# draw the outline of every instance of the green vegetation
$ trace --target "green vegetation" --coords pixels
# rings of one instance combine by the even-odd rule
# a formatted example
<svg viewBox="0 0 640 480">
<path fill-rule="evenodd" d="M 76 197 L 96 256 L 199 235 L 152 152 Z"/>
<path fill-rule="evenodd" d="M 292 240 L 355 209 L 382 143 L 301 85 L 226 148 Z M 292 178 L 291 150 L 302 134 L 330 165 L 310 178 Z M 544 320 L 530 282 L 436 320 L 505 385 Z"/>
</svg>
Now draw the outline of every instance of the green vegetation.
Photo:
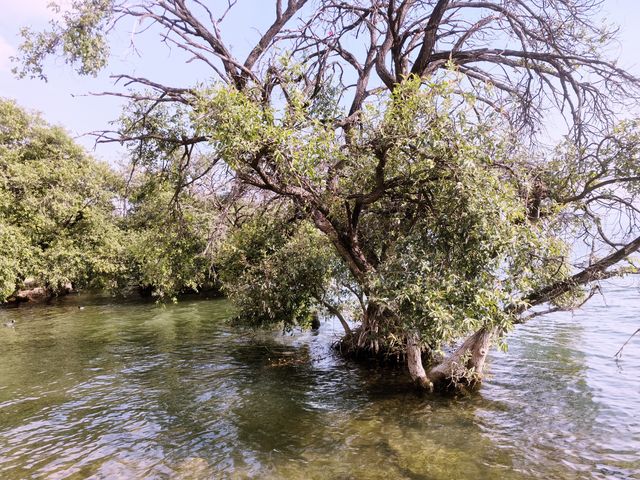
<svg viewBox="0 0 640 480">
<path fill-rule="evenodd" d="M 255 326 L 262 326 L 283 323 L 286 329 L 295 326 L 309 327 L 319 305 L 336 294 L 331 287 L 338 274 L 335 270 L 341 266 L 329 243 L 309 222 L 298 220 L 294 217 L 282 219 L 275 215 L 261 215 L 253 218 L 234 231 L 222 246 L 218 258 L 221 281 L 225 292 L 238 308 L 238 318 Z"/>
<path fill-rule="evenodd" d="M 334 240 L 361 295 L 366 296 L 365 323 L 359 334 L 376 343 L 369 348 L 389 350 L 407 329 L 416 330 L 430 350 L 480 326 L 506 328 L 512 317 L 500 306 L 516 302 L 521 293 L 565 277 L 567 270 L 554 230 L 526 220 L 526 202 L 519 194 L 517 180 L 527 182 L 528 178 L 507 178 L 502 168 L 520 169 L 520 155 L 511 137 L 495 135 L 507 127 L 497 121 L 467 122 L 470 106 L 460 106 L 454 116 L 439 114 L 438 103 L 449 98 L 455 84 L 443 83 L 422 91 L 416 78 L 400 84 L 389 101 L 367 111 L 362 130 L 351 134 L 347 149 L 321 121 L 305 119 L 303 109 L 290 111 L 284 118 L 276 112 L 259 108 L 257 102 L 233 89 L 220 88 L 201 94 L 196 113 L 202 132 L 216 144 L 224 161 L 252 182 L 261 182 L 253 171 L 256 153 L 268 148 L 269 154 L 257 168 L 277 168 L 278 175 L 270 178 L 274 190 L 293 194 L 294 186 L 300 185 L 298 214 L 308 223 L 301 225 L 308 240 L 301 245 L 299 233 L 284 225 L 270 225 L 268 216 L 242 228 L 232 237 L 230 269 L 235 292 L 246 290 L 241 302 L 248 317 L 290 322 L 312 298 L 322 298 L 330 256 L 320 249 Z M 326 183 L 326 159 L 344 162 L 335 186 L 318 199 L 312 194 Z M 359 252 L 340 238 L 332 240 L 334 224 L 349 226 L 358 228 Z M 376 168 L 383 160 L 386 192 L 376 193 Z M 355 207 L 345 219 L 345 198 L 356 197 Z M 302 210 L 312 204 L 318 212 Z"/>
<path fill-rule="evenodd" d="M 50 295 L 57 295 L 72 289 L 104 289 L 116 292 L 124 292 L 133 287 L 145 288 L 160 296 L 172 296 L 184 290 L 195 290 L 212 284 L 211 263 L 204 255 L 207 244 L 210 214 L 206 213 L 203 205 L 185 192 L 180 194 L 178 211 L 168 183 L 146 182 L 134 187 L 135 180 L 130 182 L 125 196 L 125 179 L 106 165 L 95 161 L 78 146 L 62 128 L 48 125 L 40 116 L 28 113 L 9 100 L 0 100 L 0 302 L 6 301 L 24 287 L 25 280 L 45 288 Z"/>
<path fill-rule="evenodd" d="M 126 271 L 129 284 L 134 283 L 144 291 L 163 298 L 173 298 L 178 293 L 216 287 L 211 257 L 206 254 L 209 243 L 209 230 L 213 221 L 211 209 L 207 210 L 207 203 L 183 192 L 175 199 L 175 189 L 165 181 L 156 182 L 137 179 L 138 186 L 130 186 L 127 197 L 128 207 L 125 217 L 117 223 L 126 231 Z"/>
<path fill-rule="evenodd" d="M 212 281 L 214 271 L 243 318 L 253 325 L 306 326 L 316 311 L 323 308 L 340 319 L 346 332 L 340 348 L 345 353 L 405 360 L 413 380 L 421 387 L 474 385 L 480 377 L 490 341 L 526 318 L 524 312 L 544 303 L 552 310 L 577 308 L 596 291 L 588 285 L 601 279 L 637 272 L 630 256 L 640 248 L 638 133 L 636 121 L 617 123 L 615 112 L 640 93 L 640 81 L 603 56 L 614 32 L 598 24 L 597 2 L 578 0 L 491 2 L 410 1 L 344 2 L 275 1 L 275 19 L 244 60 L 236 57 L 218 27 L 229 11 L 210 11 L 199 2 L 170 1 L 138 3 L 80 0 L 45 32 L 24 32 L 17 73 L 43 78 L 44 61 L 59 54 L 81 74 L 96 74 L 108 61 L 109 36 L 125 18 L 153 22 L 153 28 L 140 28 L 140 35 L 159 33 L 161 41 L 186 51 L 190 60 L 210 66 L 212 78 L 184 87 L 165 86 L 154 79 L 122 75 L 132 89 L 117 96 L 129 98 L 116 132 L 106 132 L 106 138 L 127 144 L 138 183 L 121 220 L 114 221 L 125 234 L 124 267 L 92 267 L 99 276 L 119 271 L 163 295 Z M 535 135 L 550 110 L 565 116 L 568 126 L 560 146 L 551 149 Z M 425 370 L 422 359 L 436 360 L 448 344 L 467 335 L 467 340 L 444 361 Z"/>
<path fill-rule="evenodd" d="M 40 117 L 28 114 L 12 102 L 3 100 L 0 105 L 0 301 L 5 301 L 29 277 L 55 294 L 62 292 L 71 284 L 76 288 L 98 288 L 111 287 L 121 274 L 124 266 L 121 260 L 124 253 L 123 233 L 114 222 L 114 200 L 121 181 L 107 166 L 94 161 L 60 128 L 47 125 Z"/>
</svg>

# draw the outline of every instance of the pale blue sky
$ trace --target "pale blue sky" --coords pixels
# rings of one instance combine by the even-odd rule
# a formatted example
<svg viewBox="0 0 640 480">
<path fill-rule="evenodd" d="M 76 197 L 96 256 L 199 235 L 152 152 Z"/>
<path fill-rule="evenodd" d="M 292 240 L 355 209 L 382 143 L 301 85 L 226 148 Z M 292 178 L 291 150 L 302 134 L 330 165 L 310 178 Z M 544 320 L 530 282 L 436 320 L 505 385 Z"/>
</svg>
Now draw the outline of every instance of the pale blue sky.
<svg viewBox="0 0 640 480">
<path fill-rule="evenodd" d="M 0 96 L 14 99 L 21 105 L 41 112 L 48 121 L 65 126 L 86 147 L 93 149 L 93 139 L 80 135 L 92 131 L 108 128 L 108 122 L 118 116 L 121 104 L 113 98 L 90 96 L 89 92 L 117 90 L 109 76 L 114 73 L 131 72 L 152 78 L 162 78 L 164 82 L 178 86 L 192 85 L 195 81 L 206 79 L 207 71 L 193 64 L 187 65 L 176 59 L 176 52 L 170 52 L 164 47 L 144 48 L 144 58 L 139 58 L 129 49 L 129 35 L 123 31 L 114 45 L 112 63 L 96 78 L 81 78 L 62 62 L 53 63 L 47 71 L 49 78 L 47 83 L 37 80 L 16 80 L 10 72 L 11 67 L 8 57 L 14 53 L 19 42 L 18 33 L 20 27 L 25 25 L 42 26 L 48 21 L 49 13 L 46 7 L 50 0 L 0 0 L 4 14 L 0 19 Z M 621 27 L 619 38 L 620 42 L 613 56 L 619 56 L 621 65 L 640 76 L 640 0 L 605 0 L 604 10 L 607 18 Z M 248 25 L 264 28 L 273 16 L 272 2 L 265 0 L 240 0 L 234 17 L 230 17 L 224 26 L 226 37 L 230 38 L 234 51 L 245 50 L 252 44 L 258 32 L 246 29 Z M 94 155 L 114 163 L 122 155 L 116 147 L 98 146 Z"/>
</svg>

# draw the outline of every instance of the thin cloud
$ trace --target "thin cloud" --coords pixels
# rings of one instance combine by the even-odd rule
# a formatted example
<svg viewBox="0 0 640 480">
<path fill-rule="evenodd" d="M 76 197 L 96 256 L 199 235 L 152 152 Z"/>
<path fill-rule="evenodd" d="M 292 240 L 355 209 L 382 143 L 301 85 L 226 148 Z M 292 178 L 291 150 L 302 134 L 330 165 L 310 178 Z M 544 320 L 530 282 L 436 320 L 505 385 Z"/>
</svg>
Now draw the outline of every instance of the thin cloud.
<svg viewBox="0 0 640 480">
<path fill-rule="evenodd" d="M 51 10 L 46 6 L 50 3 L 49 0 L 21 0 L 9 2 L 4 8 L 9 15 L 29 16 L 34 17 L 45 17 L 51 15 Z"/>
<path fill-rule="evenodd" d="M 3 6 L 4 13 L 11 17 L 19 19 L 33 18 L 42 19 L 47 19 L 53 17 L 53 10 L 49 6 L 52 2 L 52 0 L 16 0 L 14 1 L 7 2 L 7 5 Z M 55 3 L 59 4 L 63 8 L 70 5 L 70 0 L 56 0 Z"/>
<path fill-rule="evenodd" d="M 0 37 L 0 72 L 10 72 L 11 66 L 10 57 L 15 54 L 15 49 L 2 37 Z"/>
</svg>

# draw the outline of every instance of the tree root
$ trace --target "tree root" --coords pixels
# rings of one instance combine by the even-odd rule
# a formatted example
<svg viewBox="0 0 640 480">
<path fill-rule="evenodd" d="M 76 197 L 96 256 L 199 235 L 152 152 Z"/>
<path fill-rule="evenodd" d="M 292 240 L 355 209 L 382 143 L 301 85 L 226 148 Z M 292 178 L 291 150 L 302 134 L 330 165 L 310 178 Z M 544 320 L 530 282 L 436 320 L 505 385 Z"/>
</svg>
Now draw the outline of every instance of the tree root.
<svg viewBox="0 0 640 480">
<path fill-rule="evenodd" d="M 358 361 L 374 362 L 381 365 L 393 367 L 399 367 L 406 365 L 410 377 L 413 383 L 421 390 L 429 392 L 437 391 L 444 392 L 467 393 L 478 388 L 482 381 L 484 365 L 495 331 L 489 329 L 481 328 L 465 340 L 457 349 L 444 359 L 435 359 L 421 347 L 419 336 L 414 332 L 407 334 L 405 345 L 368 342 L 362 343 L 362 333 L 357 329 L 336 342 L 333 346 L 343 357 Z"/>
</svg>

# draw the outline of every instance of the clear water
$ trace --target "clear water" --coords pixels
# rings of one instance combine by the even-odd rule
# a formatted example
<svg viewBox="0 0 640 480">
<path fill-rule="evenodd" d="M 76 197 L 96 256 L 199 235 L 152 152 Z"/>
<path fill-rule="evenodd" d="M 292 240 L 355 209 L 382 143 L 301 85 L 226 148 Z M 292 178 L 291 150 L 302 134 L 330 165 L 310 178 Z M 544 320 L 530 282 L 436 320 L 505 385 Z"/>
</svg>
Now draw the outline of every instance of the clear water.
<svg viewBox="0 0 640 480">
<path fill-rule="evenodd" d="M 0 327 L 0 479 L 160 478 L 407 479 L 524 479 L 640 478 L 640 337 L 630 342 L 619 363 L 612 357 L 629 335 L 640 326 L 640 297 L 635 286 L 610 287 L 605 301 L 596 299 L 580 313 L 556 315 L 535 320 L 510 334 L 508 354 L 493 353 L 489 367 L 491 375 L 477 395 L 469 398 L 421 397 L 408 387 L 403 373 L 368 369 L 344 362 L 333 354 L 329 345 L 340 333 L 339 323 L 326 320 L 319 333 L 253 333 L 228 326 L 229 305 L 223 300 L 189 301 L 163 308 L 150 303 L 117 303 L 109 300 L 70 298 L 57 305 L 0 311 L 0 324 L 15 320 L 15 327 Z"/>
</svg>

